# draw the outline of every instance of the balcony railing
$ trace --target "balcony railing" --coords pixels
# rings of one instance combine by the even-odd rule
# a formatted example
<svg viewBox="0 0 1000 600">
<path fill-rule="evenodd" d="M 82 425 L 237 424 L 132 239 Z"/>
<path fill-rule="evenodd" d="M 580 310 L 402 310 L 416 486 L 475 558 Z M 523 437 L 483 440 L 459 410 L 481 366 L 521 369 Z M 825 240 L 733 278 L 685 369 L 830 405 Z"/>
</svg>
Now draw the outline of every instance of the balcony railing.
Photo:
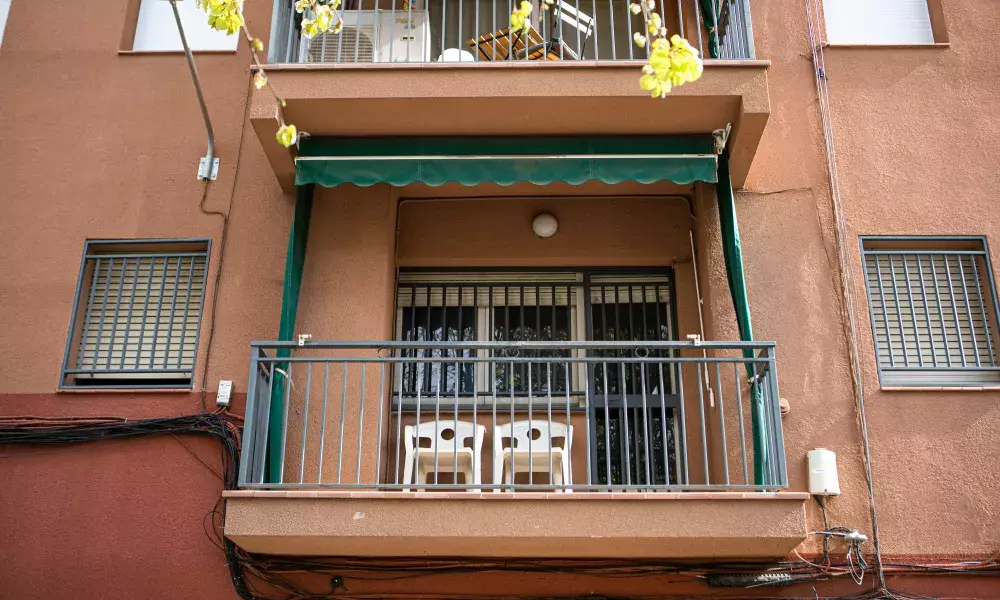
<svg viewBox="0 0 1000 600">
<path fill-rule="evenodd" d="M 317 64 L 536 61 L 584 60 L 589 61 L 644 60 L 648 51 L 633 44 L 633 35 L 644 30 L 642 17 L 629 11 L 630 0 L 558 0 L 544 11 L 536 0 L 528 33 L 509 32 L 510 14 L 518 0 L 344 0 L 343 31 L 306 39 L 300 35 L 301 16 L 295 13 L 292 0 L 276 0 L 272 24 L 270 58 L 271 63 L 313 63 Z M 657 8 L 668 31 L 686 37 L 706 58 L 754 59 L 754 49 L 748 0 L 659 0 Z"/>
<path fill-rule="evenodd" d="M 595 342 L 338 342 L 331 343 L 253 342 L 240 485 L 252 488 L 335 488 L 352 490 L 599 491 L 777 490 L 787 486 L 773 343 Z"/>
</svg>

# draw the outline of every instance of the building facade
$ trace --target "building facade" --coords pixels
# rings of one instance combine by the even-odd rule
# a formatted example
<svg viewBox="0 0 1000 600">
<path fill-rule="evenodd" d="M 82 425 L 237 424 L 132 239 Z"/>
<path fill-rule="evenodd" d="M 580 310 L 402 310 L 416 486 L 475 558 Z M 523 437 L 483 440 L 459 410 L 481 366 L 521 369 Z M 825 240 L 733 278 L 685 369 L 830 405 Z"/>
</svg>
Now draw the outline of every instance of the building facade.
<svg viewBox="0 0 1000 600">
<path fill-rule="evenodd" d="M 996 247 L 1000 247 L 992 132 L 999 58 L 991 33 L 996 11 L 989 0 L 812 1 L 681 0 L 660 6 L 667 27 L 686 36 L 706 56 L 703 78 L 654 101 L 636 87 L 645 52 L 630 42 L 640 22 L 620 0 L 563 1 L 536 12 L 527 36 L 506 31 L 511 7 L 495 0 L 359 1 L 345 3 L 343 33 L 302 40 L 290 2 L 247 1 L 246 22 L 267 45 L 269 79 L 286 100 L 285 117 L 310 135 L 290 152 L 275 143 L 275 99 L 253 85 L 250 51 L 203 26 L 191 0 L 177 3 L 194 53 L 214 136 L 215 179 L 198 177 L 207 134 L 168 2 L 108 0 L 57 8 L 16 0 L 0 5 L 1 303 L 0 410 L 8 437 L 36 419 L 119 417 L 132 422 L 217 411 L 241 427 L 241 457 L 228 486 L 216 440 L 182 433 L 53 445 L 4 443 L 0 465 L 0 598 L 190 598 L 361 596 L 368 597 L 999 597 L 1000 381 Z M 836 452 L 836 466 L 808 460 L 816 448 Z"/>
</svg>

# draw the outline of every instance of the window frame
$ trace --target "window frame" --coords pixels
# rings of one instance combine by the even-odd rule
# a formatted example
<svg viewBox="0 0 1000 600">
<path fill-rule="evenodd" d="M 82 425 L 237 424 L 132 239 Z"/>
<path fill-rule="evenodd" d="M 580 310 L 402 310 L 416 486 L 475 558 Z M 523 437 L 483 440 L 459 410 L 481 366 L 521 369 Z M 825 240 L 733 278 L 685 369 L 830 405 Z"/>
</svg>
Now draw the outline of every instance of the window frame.
<svg viewBox="0 0 1000 600">
<path fill-rule="evenodd" d="M 860 262 L 872 336 L 874 360 L 881 389 L 1000 389 L 1000 305 L 987 237 L 982 235 L 923 236 L 913 235 L 859 235 Z M 985 316 L 983 327 L 989 336 L 986 343 L 993 353 L 986 360 L 976 359 L 981 363 L 989 361 L 991 365 L 937 366 L 933 338 L 915 339 L 919 344 L 930 343 L 933 365 L 885 365 L 880 358 L 882 348 L 876 324 L 875 304 L 872 297 L 873 289 L 869 283 L 868 256 L 885 251 L 906 255 L 926 256 L 928 252 L 947 257 L 972 255 L 983 259 L 983 269 L 976 268 L 977 283 L 983 295 L 979 308 Z M 983 372 L 995 371 L 995 376 L 963 380 L 959 377 L 948 379 L 948 374 L 973 373 L 977 370 Z M 886 326 L 885 343 L 892 347 L 891 334 Z M 970 305 L 968 316 L 969 327 L 975 327 Z M 899 376 L 887 376 L 887 371 L 899 371 L 905 374 Z M 928 375 L 936 371 L 942 374 L 938 379 Z M 883 304 L 883 319 L 886 319 L 884 300 L 880 300 Z M 945 355 L 950 363 L 949 350 L 946 346 Z M 921 282 L 922 289 L 927 290 L 927 282 Z M 960 345 L 959 353 L 964 357 L 964 348 Z M 968 287 L 968 274 L 962 284 Z M 948 319 L 941 318 L 942 329 Z M 906 380 L 907 374 L 912 371 L 911 380 Z M 926 326 L 930 336 L 931 321 Z M 911 289 L 913 283 L 907 283 L 907 290 Z M 956 327 L 961 327 L 956 315 Z M 918 358 L 918 363 L 923 360 L 922 353 Z M 941 286 L 936 279 L 933 286 Z"/>
<path fill-rule="evenodd" d="M 393 336 L 399 341 L 403 336 L 403 311 L 413 306 L 405 304 L 406 295 L 401 289 L 423 285 L 429 288 L 456 288 L 466 285 L 487 286 L 492 296 L 494 289 L 537 286 L 541 291 L 525 292 L 523 300 L 553 298 L 544 288 L 558 288 L 571 287 L 571 292 L 565 296 L 569 310 L 567 321 L 571 342 L 598 341 L 598 330 L 604 336 L 612 325 L 617 333 L 623 329 L 618 322 L 601 324 L 594 322 L 594 307 L 632 305 L 637 290 L 641 298 L 656 297 L 654 302 L 643 300 L 643 304 L 660 304 L 660 287 L 664 296 L 662 303 L 667 310 L 664 320 L 640 324 L 646 333 L 653 324 L 660 333 L 665 327 L 667 339 L 674 341 L 678 338 L 678 316 L 676 274 L 674 266 L 606 267 L 423 267 L 398 269 L 395 283 Z M 422 413 L 430 418 L 489 417 L 514 420 L 515 416 L 537 418 L 546 411 L 547 393 L 523 393 L 510 396 L 493 395 L 488 376 L 489 363 L 479 363 L 476 371 L 477 391 L 454 396 L 454 391 L 446 397 L 442 392 L 440 405 L 434 393 L 423 395 L 421 405 L 403 392 L 401 370 L 395 367 L 391 376 L 392 388 L 389 393 L 389 414 L 398 419 Z M 585 433 L 590 460 L 595 466 L 593 483 L 599 480 L 602 466 L 609 463 L 621 469 L 640 469 L 638 460 L 630 467 L 624 453 L 629 451 L 629 445 L 621 443 L 620 434 L 598 435 L 598 424 L 604 414 L 617 421 L 639 406 L 631 404 L 634 393 L 625 398 L 619 391 L 604 396 L 604 403 L 600 401 L 595 372 L 573 364 L 570 376 L 572 390 L 551 393 L 552 412 L 580 415 L 592 410 L 593 418 L 588 418 L 589 429 Z M 667 396 L 659 427 L 653 426 L 652 434 L 646 444 L 654 444 L 657 432 L 673 440 L 672 456 L 662 466 L 666 478 L 680 485 L 688 446 L 682 435 L 680 395 L 672 388 Z M 517 291 L 517 302 L 494 304 L 475 301 L 477 341 L 491 339 L 495 321 L 487 313 L 503 306 L 520 306 L 521 294 Z M 522 282 L 502 277 L 505 272 L 519 278 L 532 273 L 562 275 L 565 279 L 551 280 L 527 278 Z M 606 448 L 603 459 L 598 465 L 599 447 L 609 435 L 618 442 L 617 451 L 610 447 Z M 629 302 L 622 302 L 620 294 L 605 295 L 605 290 L 628 288 Z M 428 280 L 401 281 L 400 274 L 428 274 Z M 468 278 L 461 281 L 433 279 L 449 273 Z M 439 306 L 449 306 L 449 291 L 439 295 Z M 654 470 L 659 460 L 659 453 L 651 450 Z M 631 334 L 639 324 L 629 321 L 628 329 Z M 464 289 L 461 298 L 478 296 Z M 682 383 L 671 375 L 670 386 Z M 478 350 L 477 356 L 488 356 L 488 350 Z M 651 406 L 650 420 L 658 407 Z M 667 426 L 665 420 L 669 414 L 671 424 Z M 418 300 L 420 292 L 413 292 Z M 662 444 L 669 443 L 664 436 Z"/>
<path fill-rule="evenodd" d="M 212 249 L 211 238 L 165 238 L 109 239 L 85 239 L 77 280 L 59 380 L 58 391 L 189 390 L 194 388 L 198 366 L 197 361 L 202 323 L 205 309 Z M 108 378 L 109 384 L 97 385 L 90 384 L 71 373 L 78 368 L 70 363 L 75 355 L 74 345 L 81 342 L 81 327 L 80 318 L 87 306 L 81 307 L 81 302 L 89 302 L 90 289 L 84 290 L 85 283 L 90 284 L 94 275 L 87 277 L 90 262 L 96 255 L 93 249 L 103 246 L 152 247 L 203 245 L 205 249 L 196 251 L 178 250 L 171 252 L 161 250 L 135 251 L 137 258 L 147 253 L 149 257 L 204 256 L 204 275 L 196 319 L 193 354 L 189 378 L 159 383 L 142 383 L 144 379 L 123 377 L 118 379 Z M 164 372 L 151 369 L 146 380 L 156 379 L 155 374 Z"/>
<path fill-rule="evenodd" d="M 666 326 L 670 339 L 677 340 L 677 319 L 676 274 L 672 266 L 654 267 L 414 267 L 398 269 L 395 281 L 393 337 L 397 340 L 403 339 L 403 311 L 409 309 L 410 305 L 403 306 L 400 292 L 401 286 L 418 286 L 456 288 L 468 283 L 471 288 L 462 292 L 463 299 L 474 294 L 489 294 L 483 291 L 471 292 L 473 285 L 490 285 L 490 289 L 508 287 L 512 288 L 519 284 L 506 278 L 489 279 L 507 273 L 516 277 L 530 274 L 575 275 L 577 279 L 525 279 L 523 287 L 556 288 L 571 288 L 567 300 L 570 342 L 589 341 L 593 338 L 597 324 L 591 322 L 590 310 L 598 303 L 615 304 L 606 300 L 596 303 L 588 297 L 588 292 L 602 287 L 642 285 L 635 281 L 591 283 L 591 277 L 644 277 L 657 276 L 665 278 L 664 282 L 650 282 L 649 286 L 662 286 L 666 288 L 666 305 L 668 313 L 662 325 Z M 478 383 L 476 393 L 460 392 L 458 404 L 460 410 L 470 410 L 473 405 L 493 406 L 488 374 L 489 362 L 477 363 L 475 378 Z M 478 306 L 468 308 L 476 311 L 475 329 L 477 342 L 491 340 L 490 327 L 494 321 L 489 313 L 490 309 L 496 310 L 503 305 L 478 302 Z M 581 369 L 573 367 L 571 376 L 572 386 L 570 393 L 574 408 L 583 409 L 583 390 L 594 381 L 587 382 L 587 374 Z M 455 274 L 469 279 L 446 282 L 434 280 L 400 282 L 400 276 L 410 274 L 436 276 Z M 392 408 L 397 411 L 402 369 L 394 369 L 392 380 Z M 516 407 L 525 404 L 530 394 L 517 393 L 513 402 Z M 413 395 L 403 393 L 402 405 L 405 411 L 412 403 Z M 497 395 L 497 406 L 509 406 L 510 398 Z M 447 395 L 448 405 L 454 405 L 454 392 Z M 487 350 L 477 350 L 477 356 L 488 357 Z M 425 402 L 431 403 L 436 396 L 425 396 Z M 443 298 L 441 304 L 447 306 L 448 300 Z M 526 290 L 525 299 L 532 297 Z M 511 302 L 510 307 L 522 304 Z"/>
<path fill-rule="evenodd" d="M 831 0 L 824 0 L 821 4 L 822 30 L 823 39 L 830 47 L 859 48 L 930 48 L 947 47 L 949 43 L 942 6 L 940 0 L 924 0 L 927 10 L 931 37 L 930 41 L 865 41 L 839 40 L 831 38 L 828 15 L 831 11 L 827 7 Z"/>
<path fill-rule="evenodd" d="M 12 6 L 13 0 L 0 0 L 0 46 L 2 46 L 5 31 L 10 11 Z"/>
<path fill-rule="evenodd" d="M 182 22 L 185 26 L 185 33 L 191 51 L 195 53 L 207 53 L 236 54 L 239 50 L 239 39 L 242 34 L 238 33 L 228 37 L 235 41 L 228 43 L 233 47 L 206 47 L 200 43 L 200 34 L 212 31 L 207 22 L 207 16 L 201 10 L 189 11 L 189 6 L 194 6 L 194 0 L 184 0 L 178 7 L 181 12 Z M 184 51 L 178 34 L 175 46 L 158 48 L 151 47 L 135 48 L 139 38 L 143 4 L 146 0 L 128 0 L 124 25 L 119 47 L 119 54 L 144 54 L 183 53 Z M 190 21 L 196 13 L 202 16 L 198 22 L 203 23 L 206 28 L 204 32 L 197 33 L 192 30 Z M 176 25 L 171 9 L 163 9 L 166 25 L 175 31 Z M 162 2 L 169 7 L 169 2 Z"/>
</svg>

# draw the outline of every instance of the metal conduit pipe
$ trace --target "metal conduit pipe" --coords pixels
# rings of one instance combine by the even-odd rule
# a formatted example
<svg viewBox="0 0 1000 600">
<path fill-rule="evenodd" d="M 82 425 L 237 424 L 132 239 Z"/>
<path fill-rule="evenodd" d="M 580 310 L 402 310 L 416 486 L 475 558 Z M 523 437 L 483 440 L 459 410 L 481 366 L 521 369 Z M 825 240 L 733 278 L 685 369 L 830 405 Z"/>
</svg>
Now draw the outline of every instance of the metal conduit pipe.
<svg viewBox="0 0 1000 600">
<path fill-rule="evenodd" d="M 216 172 L 214 167 L 215 157 L 215 145 L 214 132 L 201 86 L 199 77 L 194 60 L 193 54 L 188 44 L 179 12 L 175 0 L 169 0 L 174 15 L 182 45 L 195 88 L 206 130 L 207 138 L 207 152 L 203 164 L 199 165 L 198 179 L 209 180 L 214 180 Z"/>
</svg>

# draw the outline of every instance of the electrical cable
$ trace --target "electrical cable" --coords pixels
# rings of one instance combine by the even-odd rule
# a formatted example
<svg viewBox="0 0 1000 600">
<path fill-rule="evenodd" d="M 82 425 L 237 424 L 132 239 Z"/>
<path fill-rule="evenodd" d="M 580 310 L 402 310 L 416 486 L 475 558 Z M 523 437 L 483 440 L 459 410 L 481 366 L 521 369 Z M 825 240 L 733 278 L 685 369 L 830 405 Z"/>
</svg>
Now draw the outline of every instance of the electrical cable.
<svg viewBox="0 0 1000 600">
<path fill-rule="evenodd" d="M 177 436 L 184 434 L 205 435 L 220 441 L 223 482 L 224 489 L 236 489 L 240 455 L 240 429 L 232 420 L 219 413 L 204 413 L 184 416 L 146 419 L 129 419 L 121 417 L 42 417 L 31 416 L 0 417 L 0 448 L 19 446 L 33 446 L 52 447 L 132 439 L 149 436 Z M 215 538 L 225 553 L 232 581 L 238 595 L 245 600 L 258 600 L 245 585 L 244 563 L 237 559 L 235 543 L 220 536 Z M 213 522 L 218 520 L 220 528 L 225 516 L 224 500 L 221 496 L 211 511 Z M 18 458 L 20 453 L 12 453 L 6 458 Z"/>
<path fill-rule="evenodd" d="M 830 528 L 829 523 L 827 509 L 825 503 L 821 497 L 814 495 L 813 498 L 819 506 L 821 510 L 823 522 L 824 531 L 829 531 Z M 823 544 L 823 550 L 822 561 L 825 565 L 829 563 L 829 536 L 824 535 Z"/>
<path fill-rule="evenodd" d="M 228 205 L 225 213 L 219 211 L 206 209 L 205 205 L 211 180 L 206 180 L 202 196 L 199 205 L 199 211 L 208 216 L 219 216 L 222 220 L 222 228 L 220 239 L 219 261 L 213 286 L 211 313 L 202 370 L 202 383 L 200 393 L 200 402 L 203 413 L 209 411 L 206 401 L 206 397 L 210 360 L 216 322 L 220 287 L 226 253 L 229 223 L 233 208 L 237 184 L 249 109 L 249 103 L 252 91 L 252 77 L 248 82 L 241 122 L 241 128 L 235 160 L 233 179 Z"/>
<path fill-rule="evenodd" d="M 862 379 L 855 320 L 856 306 L 853 294 L 855 278 L 846 249 L 847 226 L 841 199 L 831 118 L 829 112 L 830 101 L 822 39 L 822 28 L 817 17 L 820 13 L 819 0 L 805 0 L 805 7 L 818 101 L 825 145 L 832 207 L 835 224 L 834 228 L 840 274 L 840 285 L 843 303 L 841 308 L 851 356 L 851 372 L 853 389 L 862 439 L 863 463 L 867 486 L 870 513 L 872 524 L 872 538 L 874 550 L 877 585 L 879 593 L 888 593 L 881 553 L 881 546 L 867 422 L 864 389 Z"/>
<path fill-rule="evenodd" d="M 527 559 L 499 560 L 348 558 L 251 555 L 223 536 L 226 503 L 221 496 L 203 519 L 203 527 L 209 540 L 224 553 L 235 590 L 242 600 L 267 600 L 276 592 L 287 594 L 286 598 L 303 600 L 335 597 L 344 599 L 399 598 L 414 600 L 433 597 L 448 600 L 478 600 L 496 596 L 402 593 L 378 594 L 354 594 L 344 585 L 345 575 L 352 581 L 387 582 L 427 577 L 495 572 L 528 574 L 553 573 L 615 579 L 670 576 L 692 582 L 703 581 L 710 575 L 757 574 L 784 574 L 789 576 L 776 584 L 804 583 L 841 577 L 867 568 L 857 548 L 851 549 L 846 562 L 819 566 L 804 560 L 763 563 L 736 561 L 698 563 L 637 560 L 533 560 Z M 129 439 L 147 436 L 193 434 L 207 435 L 220 441 L 224 489 L 236 489 L 240 453 L 240 429 L 234 421 L 222 412 L 177 417 L 135 420 L 118 417 L 0 417 L 0 448 L 19 446 L 51 447 Z M 938 565 L 922 565 L 899 563 L 885 565 L 890 572 L 938 575 L 1000 575 L 1000 564 L 994 559 L 987 561 L 971 561 Z M 859 594 L 825 598 L 821 600 L 923 600 L 927 598 L 894 591 L 870 590 Z M 293 575 L 322 575 L 327 582 L 337 578 L 340 584 L 319 592 L 311 591 L 293 579 Z M 824 528 L 825 533 L 847 537 L 857 532 L 841 527 Z M 818 595 L 810 597 L 782 595 L 786 599 L 814 600 Z M 549 597 L 519 597 L 520 600 L 545 600 Z M 762 583 L 750 587 L 764 587 L 771 584 Z M 767 598 L 754 593 L 754 598 Z"/>
</svg>

